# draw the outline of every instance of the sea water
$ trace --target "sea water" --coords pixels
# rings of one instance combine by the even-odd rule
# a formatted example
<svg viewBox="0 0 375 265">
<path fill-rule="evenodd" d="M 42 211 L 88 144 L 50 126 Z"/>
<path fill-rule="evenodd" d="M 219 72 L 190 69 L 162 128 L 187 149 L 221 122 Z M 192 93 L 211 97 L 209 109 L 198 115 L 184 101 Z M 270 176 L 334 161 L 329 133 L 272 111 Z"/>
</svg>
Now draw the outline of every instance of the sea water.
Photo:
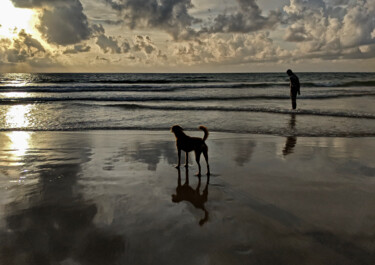
<svg viewBox="0 0 375 265">
<path fill-rule="evenodd" d="M 66 73 L 62 74 L 0 74 L 0 131 L 24 130 L 29 131 L 70 131 L 93 130 L 167 130 L 176 123 L 188 130 L 196 129 L 200 125 L 205 125 L 211 131 L 277 135 L 358 137 L 365 136 L 375 136 L 375 73 L 297 73 L 301 83 L 301 94 L 297 99 L 297 110 L 292 110 L 291 106 L 288 76 L 284 73 L 257 73 L 177 74 L 93 74 L 76 74 Z"/>
</svg>

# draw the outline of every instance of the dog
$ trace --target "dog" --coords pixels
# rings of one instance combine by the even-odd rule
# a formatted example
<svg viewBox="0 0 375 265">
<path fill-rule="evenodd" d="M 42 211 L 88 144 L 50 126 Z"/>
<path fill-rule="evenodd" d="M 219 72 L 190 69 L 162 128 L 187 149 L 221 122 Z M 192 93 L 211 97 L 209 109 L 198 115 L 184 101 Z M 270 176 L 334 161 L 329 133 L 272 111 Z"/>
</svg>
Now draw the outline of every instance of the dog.
<svg viewBox="0 0 375 265">
<path fill-rule="evenodd" d="M 197 164 L 199 169 L 197 175 L 200 177 L 201 173 L 200 157 L 203 152 L 206 161 L 207 167 L 207 175 L 210 175 L 210 172 L 208 160 L 208 148 L 205 142 L 209 134 L 208 129 L 204 126 L 197 127 L 204 132 L 204 137 L 202 138 L 195 137 L 191 137 L 185 134 L 182 127 L 178 125 L 171 126 L 171 132 L 175 134 L 176 139 L 176 143 L 178 154 L 178 163 L 176 168 L 180 168 L 181 154 L 181 150 L 185 152 L 185 167 L 188 167 L 188 153 L 194 150 Z"/>
</svg>

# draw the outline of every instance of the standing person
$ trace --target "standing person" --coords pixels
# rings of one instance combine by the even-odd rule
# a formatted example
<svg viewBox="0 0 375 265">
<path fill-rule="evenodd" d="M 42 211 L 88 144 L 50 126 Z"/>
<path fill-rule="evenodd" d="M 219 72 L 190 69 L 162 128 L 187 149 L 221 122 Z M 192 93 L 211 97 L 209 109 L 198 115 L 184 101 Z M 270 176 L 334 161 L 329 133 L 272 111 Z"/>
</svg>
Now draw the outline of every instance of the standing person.
<svg viewBox="0 0 375 265">
<path fill-rule="evenodd" d="M 297 103 L 296 105 L 297 92 L 299 96 L 300 94 L 300 85 L 299 78 L 291 71 L 293 70 L 288 69 L 287 72 L 288 75 L 290 80 L 290 94 L 292 102 L 292 108 L 295 109 L 296 109 Z"/>
</svg>

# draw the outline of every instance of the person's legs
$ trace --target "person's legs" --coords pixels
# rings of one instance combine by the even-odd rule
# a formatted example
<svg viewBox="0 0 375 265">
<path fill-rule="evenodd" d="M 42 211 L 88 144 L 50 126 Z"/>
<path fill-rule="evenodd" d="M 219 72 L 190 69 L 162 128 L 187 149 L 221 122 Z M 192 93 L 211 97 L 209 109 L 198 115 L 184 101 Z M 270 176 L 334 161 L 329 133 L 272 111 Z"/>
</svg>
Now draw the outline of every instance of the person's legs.
<svg viewBox="0 0 375 265">
<path fill-rule="evenodd" d="M 297 103 L 296 105 L 297 92 L 291 92 L 292 107 L 294 109 L 296 109 Z"/>
</svg>

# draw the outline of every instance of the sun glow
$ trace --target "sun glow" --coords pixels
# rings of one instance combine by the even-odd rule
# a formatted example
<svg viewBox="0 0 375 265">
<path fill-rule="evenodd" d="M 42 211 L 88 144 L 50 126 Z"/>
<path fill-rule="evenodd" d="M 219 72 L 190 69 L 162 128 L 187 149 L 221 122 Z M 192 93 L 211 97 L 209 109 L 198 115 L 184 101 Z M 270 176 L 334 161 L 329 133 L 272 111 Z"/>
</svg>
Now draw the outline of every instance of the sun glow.
<svg viewBox="0 0 375 265">
<path fill-rule="evenodd" d="M 27 127 L 30 123 L 30 122 L 29 118 L 32 107 L 31 105 L 13 105 L 15 106 L 11 106 L 6 115 L 6 119 L 7 125 L 8 127 L 17 128 L 22 128 Z"/>
<path fill-rule="evenodd" d="M 33 20 L 35 13 L 33 10 L 29 9 L 18 8 L 14 7 L 10 0 L 1 0 L 0 7 L 0 38 L 11 38 L 18 34 L 19 31 L 23 29 L 28 33 L 33 33 Z"/>
<path fill-rule="evenodd" d="M 29 132 L 15 131 L 17 132 L 12 132 L 8 133 L 8 135 L 10 142 L 9 148 L 13 157 L 13 160 L 16 161 L 23 157 L 28 149 L 30 145 L 30 139 L 31 133 Z"/>
</svg>

